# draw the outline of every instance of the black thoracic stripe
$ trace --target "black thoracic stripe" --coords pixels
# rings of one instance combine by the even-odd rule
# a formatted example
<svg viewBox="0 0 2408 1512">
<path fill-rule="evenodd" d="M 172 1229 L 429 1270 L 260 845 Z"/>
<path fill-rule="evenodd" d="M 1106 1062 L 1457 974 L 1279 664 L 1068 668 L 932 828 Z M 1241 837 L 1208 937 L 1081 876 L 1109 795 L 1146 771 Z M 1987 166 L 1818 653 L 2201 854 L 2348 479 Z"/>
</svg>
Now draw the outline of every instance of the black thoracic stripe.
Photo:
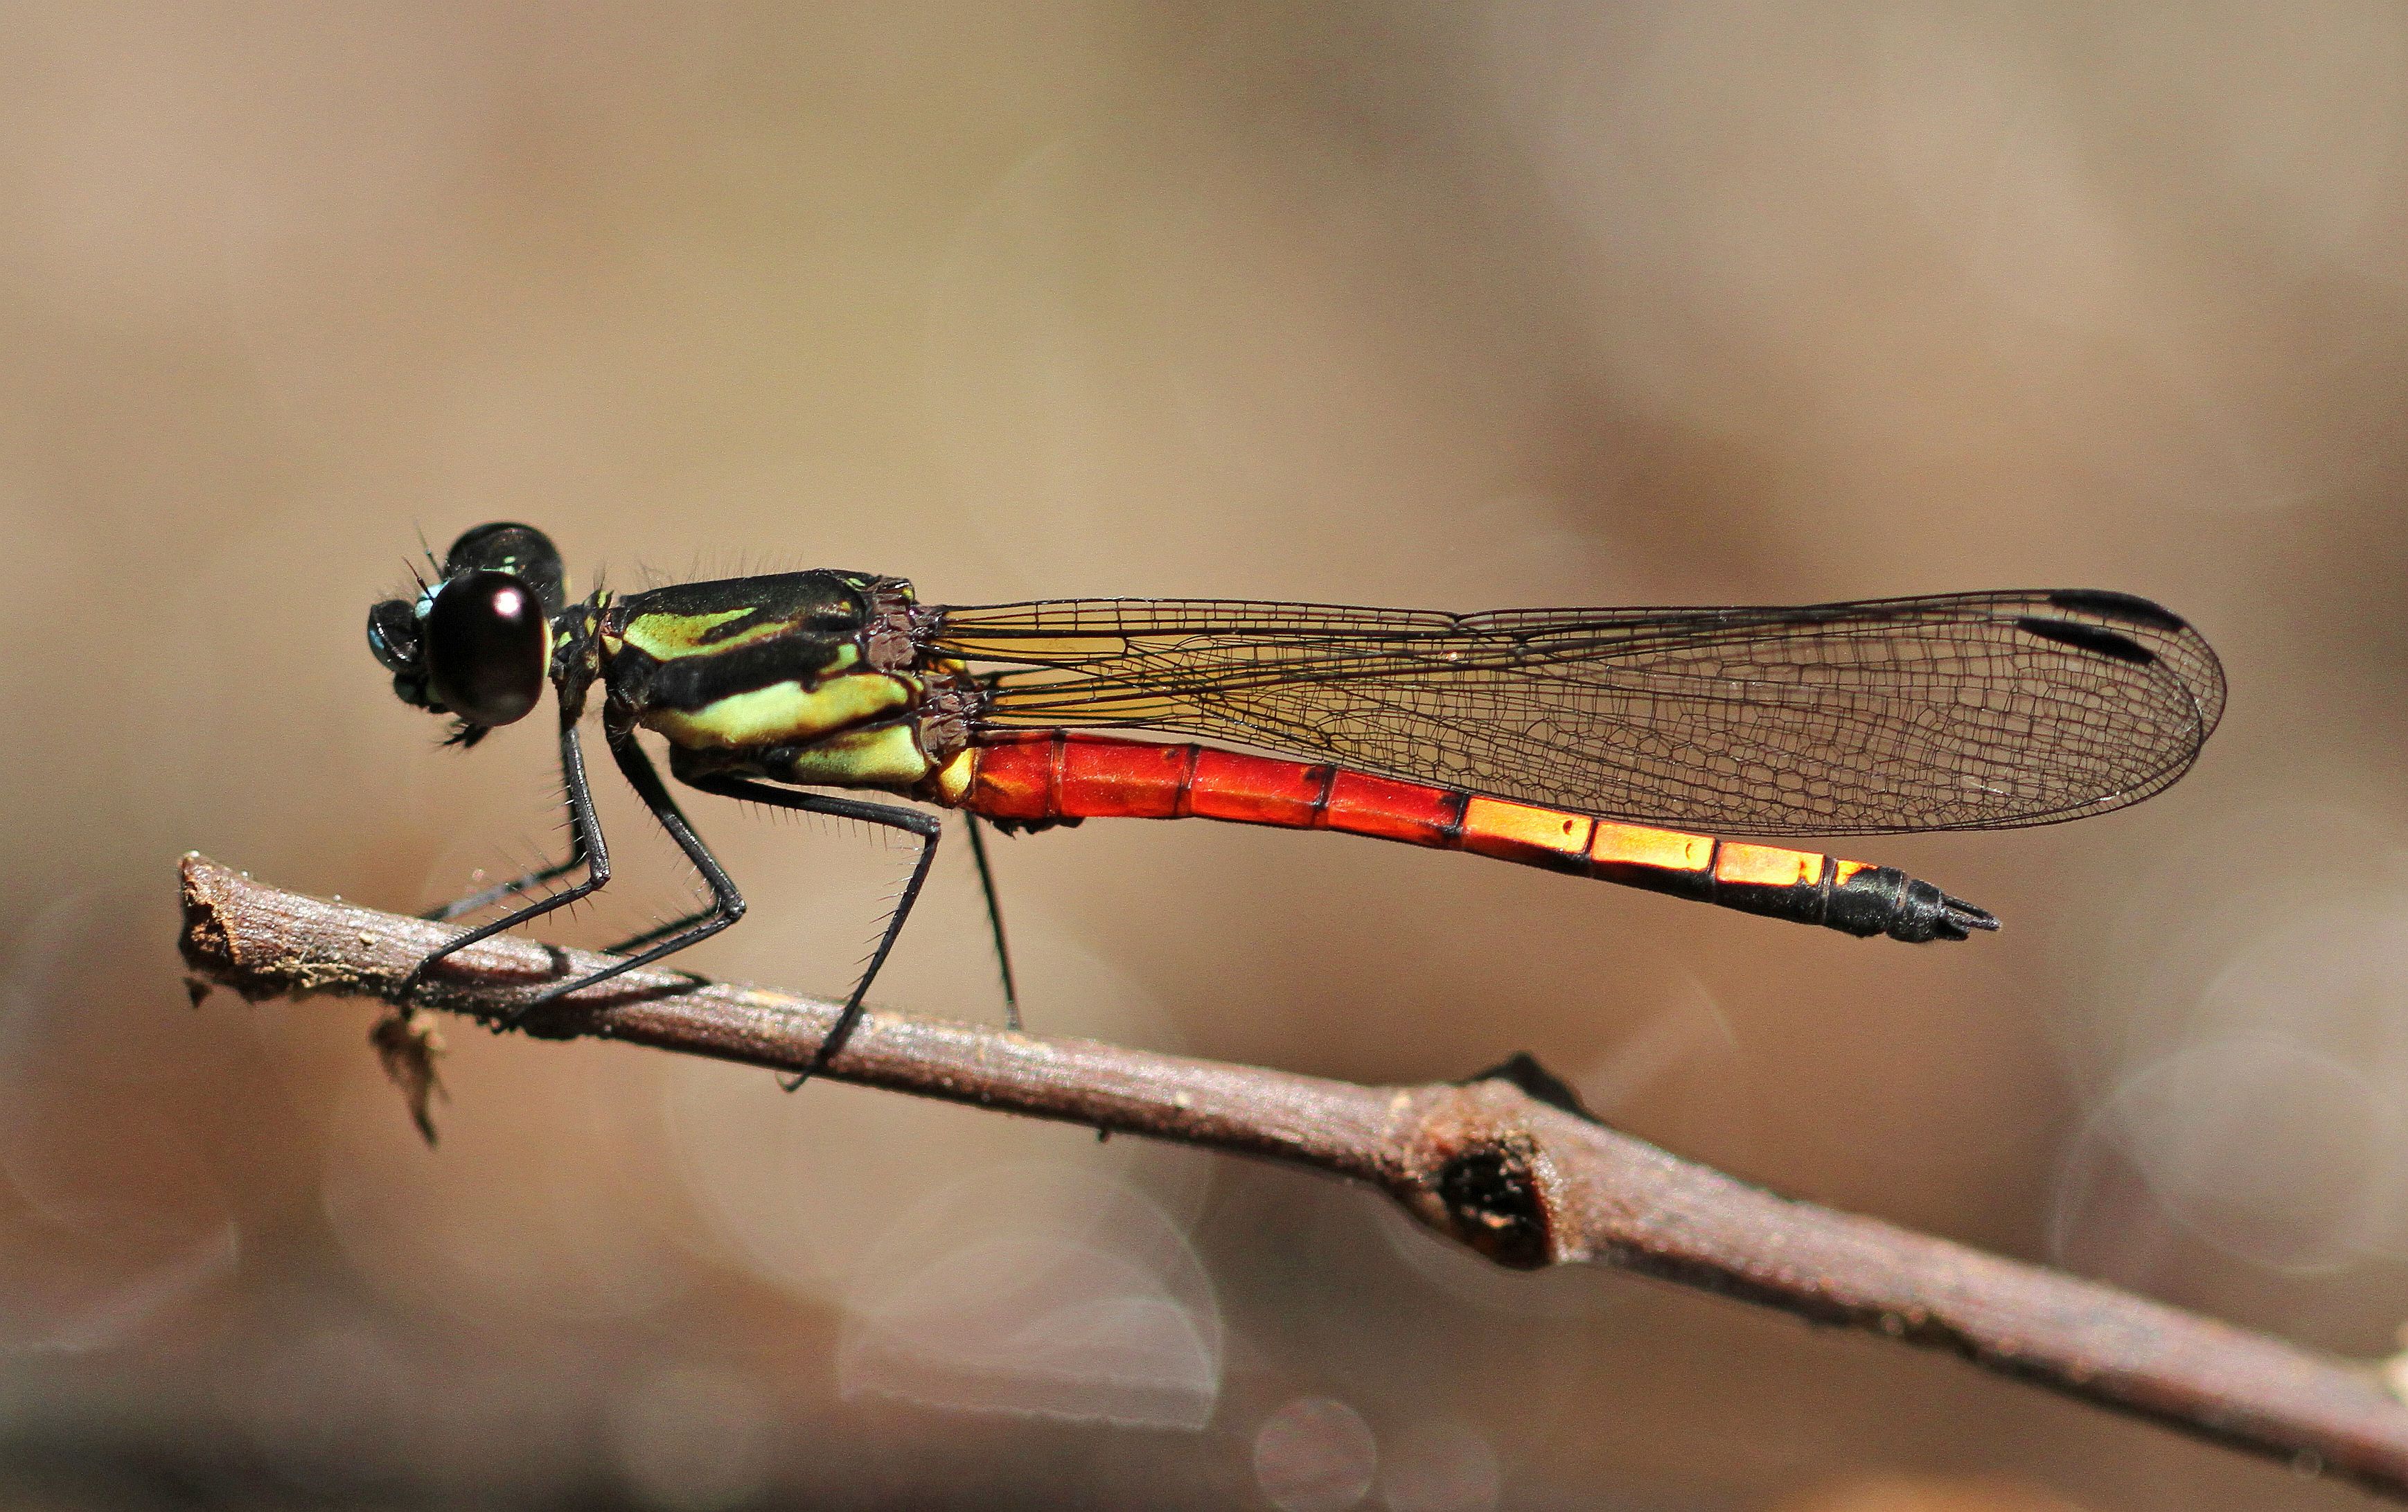
<svg viewBox="0 0 2408 1512">
<path fill-rule="evenodd" d="M 620 605 L 630 616 L 654 612 L 682 616 L 708 615 L 736 609 L 751 609 L 781 618 L 801 619 L 814 611 L 845 614 L 856 620 L 867 619 L 867 594 L 853 580 L 867 576 L 815 569 L 810 571 L 670 585 L 627 596 Z"/>
<path fill-rule="evenodd" d="M 2018 618 L 2016 626 L 2027 633 L 2057 643 L 2137 664 L 2152 664 L 2157 661 L 2157 654 L 2127 635 L 2106 628 L 2074 621 L 2027 616 Z"/>
<path fill-rule="evenodd" d="M 2088 613 L 2168 633 L 2180 632 L 2187 627 L 2186 621 L 2152 601 L 2136 595 L 2105 590 L 2064 590 L 2049 593 L 2048 602 L 2055 606 L 2077 612 Z"/>
<path fill-rule="evenodd" d="M 858 637 L 824 637 L 798 630 L 734 647 L 662 661 L 629 644 L 613 658 L 616 679 L 640 691 L 649 706 L 695 710 L 724 697 L 789 681 L 800 681 L 808 688 L 853 668 L 828 671 L 839 647 L 849 642 L 858 647 Z"/>
<path fill-rule="evenodd" d="M 695 638 L 697 646 L 714 645 L 748 633 L 766 622 L 783 622 L 785 617 L 773 613 L 768 607 L 756 606 L 752 611 L 710 626 Z"/>
</svg>

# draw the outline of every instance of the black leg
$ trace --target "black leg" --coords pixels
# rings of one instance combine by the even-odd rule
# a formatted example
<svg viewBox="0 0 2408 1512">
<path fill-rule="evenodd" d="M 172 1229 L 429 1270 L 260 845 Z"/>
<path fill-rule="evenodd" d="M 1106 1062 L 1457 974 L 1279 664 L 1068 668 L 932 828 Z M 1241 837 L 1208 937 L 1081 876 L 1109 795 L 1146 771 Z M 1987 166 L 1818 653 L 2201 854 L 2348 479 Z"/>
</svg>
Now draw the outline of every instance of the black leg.
<svg viewBox="0 0 2408 1512">
<path fill-rule="evenodd" d="M 402 984 L 398 995 L 405 1003 L 432 966 L 466 946 L 511 929 L 595 892 L 609 881 L 610 864 L 606 844 L 595 811 L 575 722 L 564 721 L 560 734 L 560 757 L 563 783 L 572 833 L 571 861 L 548 876 L 563 875 L 580 862 L 587 866 L 587 877 L 570 887 L 533 902 L 450 940 L 418 963 Z M 493 889 L 454 906 L 437 917 L 449 918 L 492 900 Z"/>
<path fill-rule="evenodd" d="M 825 1065 L 842 1046 L 858 1020 L 867 991 L 885 962 L 923 887 L 931 865 L 942 827 L 939 817 L 914 809 L 789 789 L 754 779 L 726 776 L 703 776 L 684 778 L 698 790 L 781 807 L 849 819 L 910 832 L 921 837 L 922 845 L 910 875 L 865 971 L 815 1056 L 813 1069 Z M 789 1091 L 802 1085 L 810 1072 L 784 1079 Z"/>
<path fill-rule="evenodd" d="M 730 877 L 692 828 L 640 747 L 633 729 L 620 730 L 606 728 L 606 740 L 622 773 L 646 806 L 699 873 L 713 896 L 710 907 L 665 930 L 652 931 L 638 940 L 658 942 L 587 976 L 550 987 L 523 1005 L 504 1020 L 506 1027 L 553 1000 L 683 950 L 737 922 L 745 913 L 745 902 Z"/>
<path fill-rule="evenodd" d="M 514 897 L 555 880 L 582 864 L 584 860 L 580 843 L 572 830 L 570 855 L 564 860 L 504 883 L 497 884 L 433 909 L 423 911 L 417 917 L 433 921 L 445 921 L 472 913 L 506 898 Z"/>
<path fill-rule="evenodd" d="M 614 956 L 630 954 L 659 940 L 670 937 L 705 920 L 715 916 L 718 911 L 715 903 L 668 920 L 636 934 L 602 947 L 598 953 Z"/>
<path fill-rule="evenodd" d="M 975 813 L 965 813 L 968 835 L 987 909 L 1000 974 L 1006 1011 L 1007 1028 L 1018 1033 L 1023 1027 L 1018 1006 L 1015 984 L 997 893 L 989 861 L 981 820 Z"/>
</svg>

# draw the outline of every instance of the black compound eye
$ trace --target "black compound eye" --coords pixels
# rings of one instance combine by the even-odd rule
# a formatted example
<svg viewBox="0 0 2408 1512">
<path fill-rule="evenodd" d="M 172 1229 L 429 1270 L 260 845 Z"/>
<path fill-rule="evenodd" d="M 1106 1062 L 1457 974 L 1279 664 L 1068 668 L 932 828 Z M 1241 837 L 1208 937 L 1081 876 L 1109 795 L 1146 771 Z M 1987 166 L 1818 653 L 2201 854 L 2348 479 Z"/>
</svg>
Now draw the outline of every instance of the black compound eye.
<svg viewBox="0 0 2408 1512">
<path fill-rule="evenodd" d="M 388 671 L 399 674 L 422 670 L 423 649 L 413 605 L 407 601 L 396 599 L 380 602 L 372 607 L 367 623 L 367 638 L 372 653 Z"/>
<path fill-rule="evenodd" d="M 451 578 L 436 593 L 424 621 L 423 642 L 430 690 L 436 702 L 473 726 L 498 726 L 525 717 L 540 698 L 547 663 L 548 627 L 541 604 L 528 583 L 512 574 L 480 569 Z"/>
<path fill-rule="evenodd" d="M 533 527 L 512 522 L 494 522 L 473 528 L 452 542 L 442 568 L 448 578 L 477 568 L 509 573 L 532 588 L 548 614 L 559 614 L 565 604 L 565 580 L 559 553 L 546 535 Z"/>
</svg>

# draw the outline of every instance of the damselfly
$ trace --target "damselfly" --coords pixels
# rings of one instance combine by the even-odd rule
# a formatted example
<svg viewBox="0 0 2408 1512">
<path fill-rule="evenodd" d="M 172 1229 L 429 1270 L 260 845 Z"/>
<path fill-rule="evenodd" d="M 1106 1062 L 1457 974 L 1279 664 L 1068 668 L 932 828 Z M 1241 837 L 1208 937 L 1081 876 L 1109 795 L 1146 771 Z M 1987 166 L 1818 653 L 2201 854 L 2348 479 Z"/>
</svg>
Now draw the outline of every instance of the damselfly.
<svg viewBox="0 0 2408 1512">
<path fill-rule="evenodd" d="M 2186 621 L 2145 599 L 2100 590 L 2010 591 L 1787 607 L 1527 609 L 1470 615 L 1242 601 L 1092 599 L 969 606 L 924 606 L 900 578 L 824 569 L 568 598 L 558 552 L 532 527 L 496 522 L 463 535 L 415 597 L 374 606 L 367 638 L 404 702 L 455 718 L 451 742 L 466 747 L 534 710 L 548 677 L 558 699 L 558 749 L 569 822 L 566 859 L 437 910 L 446 920 L 583 875 L 452 939 L 419 964 L 408 988 L 452 951 L 595 892 L 611 877 L 578 731 L 595 685 L 610 758 L 708 885 L 710 905 L 611 949 L 612 963 L 541 993 L 544 1002 L 692 947 L 741 917 L 743 897 L 679 807 L 637 736 L 648 729 L 667 741 L 671 776 L 697 791 L 887 826 L 917 837 L 914 867 L 827 1044 L 839 1045 L 922 891 L 941 827 L 929 808 L 810 790 L 849 789 L 963 812 L 993 907 L 981 819 L 1009 833 L 1107 817 L 1201 818 L 1358 834 L 1522 863 L 1847 932 L 1924 943 L 1998 927 L 1991 914 L 1892 868 L 1731 838 L 2009 828 L 2089 817 L 2150 797 L 2183 775 L 2221 716 L 2225 687 L 2214 651 Z"/>
</svg>

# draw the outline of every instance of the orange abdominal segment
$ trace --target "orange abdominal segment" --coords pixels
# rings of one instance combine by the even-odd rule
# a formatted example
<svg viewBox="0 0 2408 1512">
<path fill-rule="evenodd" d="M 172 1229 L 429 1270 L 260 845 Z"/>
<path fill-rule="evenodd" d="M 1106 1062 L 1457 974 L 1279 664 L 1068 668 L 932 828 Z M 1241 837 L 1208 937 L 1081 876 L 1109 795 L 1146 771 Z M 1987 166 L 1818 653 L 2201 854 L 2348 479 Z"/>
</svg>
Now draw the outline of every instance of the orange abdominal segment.
<svg viewBox="0 0 2408 1512">
<path fill-rule="evenodd" d="M 1714 889 L 1714 861 L 1719 843 L 1713 837 L 1599 820 L 1589 852 L 1589 869 L 1593 876 L 1628 885 L 1696 899 L 1711 899 Z"/>
<path fill-rule="evenodd" d="M 1329 808 L 1335 768 L 1272 760 L 1208 748 L 1191 748 L 1197 751 L 1183 813 L 1197 817 L 1291 828 L 1312 828 Z"/>
<path fill-rule="evenodd" d="M 974 763 L 966 795 L 959 806 L 970 812 L 1007 821 L 1041 822 L 1064 817 L 1059 808 L 1054 738 L 1042 735 L 1014 738 L 982 747 L 969 753 Z"/>
<path fill-rule="evenodd" d="M 1373 777 L 1340 769 L 1332 777 L 1327 803 L 1317 822 L 1331 830 L 1432 848 L 1454 849 L 1462 833 L 1469 794 L 1447 789 Z"/>
<path fill-rule="evenodd" d="M 1477 854 L 1559 870 L 1585 871 L 1587 851 L 1596 820 L 1588 817 L 1474 795 L 1465 806 L 1461 848 Z"/>
<path fill-rule="evenodd" d="M 1724 843 L 1719 849 L 1714 868 L 1715 880 L 1722 885 L 1784 887 L 1818 880 L 1828 859 L 1821 855 L 1742 843 Z"/>
<path fill-rule="evenodd" d="M 1197 747 L 1137 743 L 1103 744 L 1067 739 L 1058 743 L 1054 763 L 1054 801 L 1060 814 L 1078 817 L 1174 818 L 1184 815 L 1182 803 L 1200 751 Z"/>
</svg>

